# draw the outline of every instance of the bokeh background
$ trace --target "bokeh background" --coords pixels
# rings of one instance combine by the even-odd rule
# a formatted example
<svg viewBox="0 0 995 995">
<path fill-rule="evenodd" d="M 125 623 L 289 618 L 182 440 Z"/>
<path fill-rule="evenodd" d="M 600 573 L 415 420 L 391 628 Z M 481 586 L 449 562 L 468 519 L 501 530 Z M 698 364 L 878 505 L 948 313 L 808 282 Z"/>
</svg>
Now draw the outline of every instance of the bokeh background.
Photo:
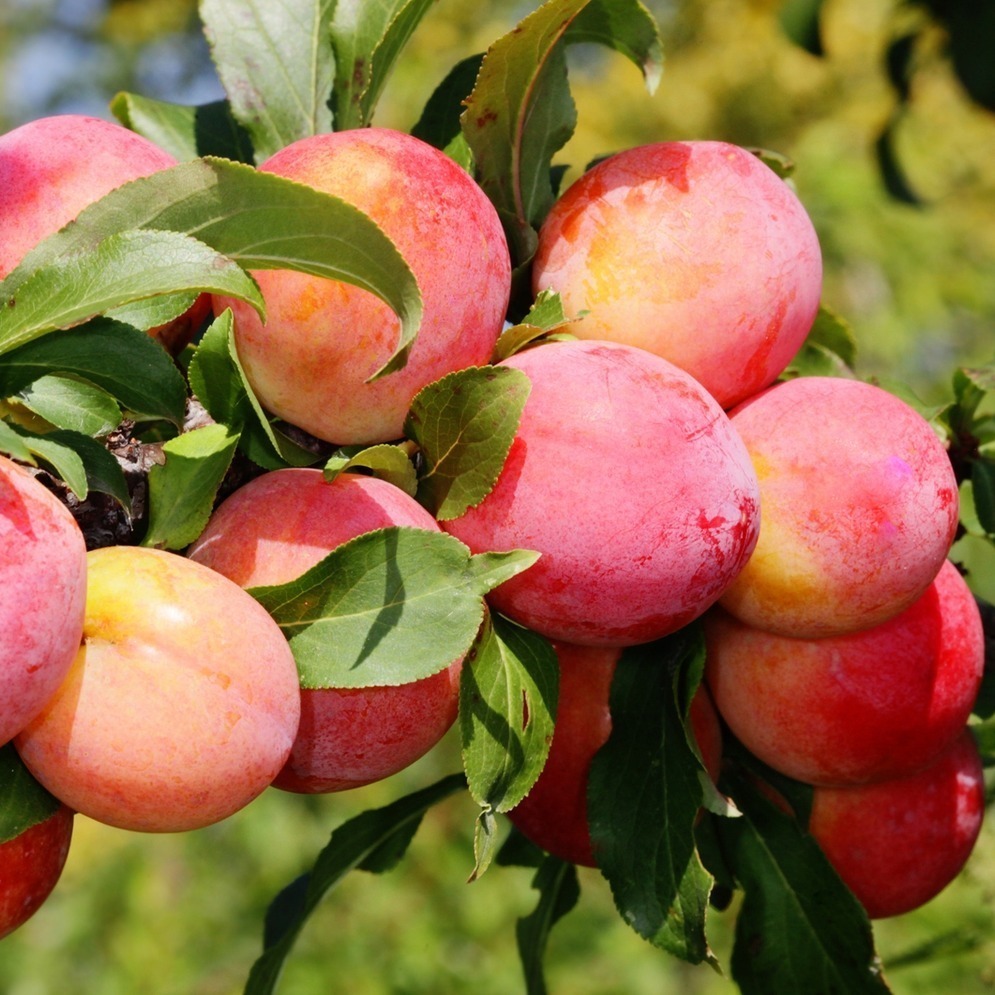
<svg viewBox="0 0 995 995">
<path fill-rule="evenodd" d="M 793 180 L 819 231 L 826 263 L 825 302 L 852 324 L 859 344 L 859 373 L 913 391 L 927 403 L 943 403 L 954 367 L 995 360 L 995 116 L 968 99 L 945 55 L 943 30 L 928 23 L 916 52 L 909 103 L 894 131 L 895 150 L 919 206 L 898 201 L 885 190 L 873 145 L 896 107 L 884 62 L 889 43 L 923 20 L 915 5 L 889 0 L 824 0 L 821 58 L 793 45 L 779 24 L 779 0 L 658 0 L 649 4 L 663 27 L 666 63 L 659 91 L 649 97 L 632 65 L 609 51 L 578 49 L 571 54 L 571 79 L 579 114 L 578 132 L 559 157 L 573 174 L 595 156 L 638 143 L 669 138 L 718 138 L 781 152 L 798 164 Z M 111 830 L 79 817 L 64 879 L 40 914 L 0 944 L 1 995 L 53 995 L 69 991 L 107 995 L 224 995 L 239 992 L 260 946 L 262 916 L 271 896 L 308 866 L 336 824 L 364 809 L 384 804 L 459 767 L 459 741 L 451 734 L 431 756 L 387 782 L 342 795 L 306 799 L 271 791 L 222 825 L 185 835 L 143 836 Z M 356 871 L 331 894 L 301 938 L 280 990 L 288 995 L 330 992 L 354 995 L 505 995 L 522 989 L 513 925 L 535 905 L 529 870 L 493 868 L 471 885 L 473 806 L 461 797 L 430 812 L 401 867 L 379 878 Z M 222 97 L 191 0 L 0 0 L 0 131 L 48 113 L 82 112 L 109 117 L 108 102 L 120 89 L 189 104 Z M 964 995 L 995 991 L 995 825 L 989 825 L 962 877 L 923 910 L 875 926 L 887 974 L 898 995 L 958 991 Z M 552 932 L 546 975 L 552 995 L 716 995 L 736 992 L 728 977 L 677 963 L 639 939 L 618 917 L 599 874 L 583 870 L 581 904 Z M 409 129 L 446 69 L 508 30 L 535 5 L 504 0 L 438 0 L 412 41 L 381 102 L 376 123 Z M 710 936 L 721 962 L 728 964 L 732 915 L 714 914 Z M 995 564 L 979 558 L 978 587 L 995 600 Z"/>
</svg>

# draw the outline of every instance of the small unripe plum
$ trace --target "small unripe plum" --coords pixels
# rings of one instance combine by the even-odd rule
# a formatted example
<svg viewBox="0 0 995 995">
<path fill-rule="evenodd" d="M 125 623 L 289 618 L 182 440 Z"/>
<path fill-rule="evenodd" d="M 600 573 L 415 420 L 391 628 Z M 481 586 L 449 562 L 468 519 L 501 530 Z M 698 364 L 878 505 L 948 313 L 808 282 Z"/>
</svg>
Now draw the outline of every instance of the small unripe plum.
<svg viewBox="0 0 995 995">
<path fill-rule="evenodd" d="M 731 411 L 730 418 L 750 454 L 760 485 L 762 524 L 756 550 L 722 597 L 721 604 L 733 615 L 751 626 L 789 636 L 815 638 L 844 634 L 882 623 L 912 604 L 933 581 L 951 547 L 958 521 L 958 489 L 946 449 L 925 419 L 901 399 L 876 386 L 860 381 L 827 377 L 802 377 L 775 385 Z"/>
<path fill-rule="evenodd" d="M 270 784 L 288 756 L 299 722 L 300 698 L 296 664 L 281 629 L 255 599 L 225 577 L 179 555 L 152 549 L 119 546 L 96 549 L 88 554 L 88 586 L 83 640 L 69 673 L 43 711 L 13 741 L 28 769 L 47 790 L 79 813 L 112 826 L 139 831 L 175 832 L 208 826 L 244 807 Z"/>
<path fill-rule="evenodd" d="M 727 408 L 773 383 L 802 345 L 819 307 L 822 276 L 821 250 L 812 223 L 793 190 L 753 153 L 721 141 L 672 141 L 633 147 L 602 160 L 571 185 L 553 206 L 541 227 L 533 270 L 534 290 L 558 290 L 568 314 L 587 313 L 570 328 L 578 337 L 619 341 L 652 351 L 692 374 Z"/>
<path fill-rule="evenodd" d="M 981 828 L 985 805 L 983 771 L 979 752 L 971 733 L 965 729 L 959 738 L 926 768 L 905 777 L 856 786 L 816 787 L 813 793 L 809 829 L 830 862 L 872 919 L 894 916 L 916 909 L 940 893 L 962 869 L 972 851 Z"/>
<path fill-rule="evenodd" d="M 618 648 L 591 647 L 554 642 L 560 673 L 559 696 L 554 734 L 545 766 L 527 796 L 507 814 L 511 822 L 531 841 L 553 855 L 583 866 L 596 866 L 588 824 L 587 789 L 590 767 L 595 754 L 608 740 L 612 727 L 609 700 L 611 684 L 622 650 Z M 720 724 L 706 688 L 702 684 L 692 699 L 689 711 L 691 728 L 707 771 L 717 781 L 721 762 L 722 744 Z"/>
<path fill-rule="evenodd" d="M 549 638 L 590 645 L 630 645 L 661 638 L 695 619 L 716 600 L 742 568 L 754 546 L 759 525 L 758 486 L 745 449 L 718 403 L 689 374 L 645 350 L 606 341 L 554 341 L 516 354 L 501 364 L 525 372 L 532 387 L 505 465 L 492 491 L 481 503 L 442 526 L 476 552 L 522 548 L 540 551 L 540 559 L 528 570 L 499 586 L 488 596 L 492 607 Z"/>
<path fill-rule="evenodd" d="M 397 487 L 378 479 L 345 472 L 327 483 L 319 469 L 283 469 L 263 474 L 234 492 L 219 507 L 187 555 L 246 588 L 285 583 L 299 576 L 344 542 L 375 529 L 398 525 L 439 531 L 436 521 L 424 508 Z M 424 755 L 450 729 L 457 715 L 461 660 L 440 672 L 407 684 L 346 689 L 301 688 L 302 720 L 289 759 L 273 783 L 279 788 L 304 793 L 328 792 L 357 787 L 390 776 Z"/>
<path fill-rule="evenodd" d="M 0 455 L 0 633 L 0 746 L 8 741 L 39 713 L 63 680 L 72 663 L 82 636 L 86 585 L 86 553 L 84 537 L 68 509 L 47 488 L 12 461 Z"/>
<path fill-rule="evenodd" d="M 704 617 L 707 646 L 706 679 L 718 710 L 740 741 L 770 767 L 809 784 L 847 784 L 904 776 L 927 765 L 960 735 L 974 704 L 984 667 L 984 640 L 979 610 L 973 595 L 953 564 L 947 560 L 929 589 L 907 609 L 884 623 L 852 634 L 821 639 L 795 639 L 747 626 L 716 606 Z"/>
<path fill-rule="evenodd" d="M 74 814 L 67 806 L 60 804 L 50 816 L 26 829 L 13 838 L 0 843 L 0 940 L 11 933 L 34 915 L 51 893 L 60 878 L 70 847 L 74 818 Z"/>
<path fill-rule="evenodd" d="M 176 158 L 147 139 L 118 124 L 85 115 L 63 114 L 36 119 L 0 135 L 0 215 L 3 219 L 3 238 L 0 242 L 0 278 L 6 277 L 32 248 L 76 218 L 83 209 L 126 182 L 158 172 L 176 164 Z M 205 295 L 187 312 L 174 321 L 149 332 L 174 354 L 188 342 L 209 310 L 210 300 Z"/>
<path fill-rule="evenodd" d="M 342 198 L 371 217 L 393 241 L 417 278 L 424 305 L 422 325 L 404 368 L 370 383 L 366 382 L 388 360 L 396 345 L 399 326 L 395 313 L 370 292 L 349 284 L 282 269 L 253 272 L 265 299 L 267 318 L 264 325 L 253 309 L 234 299 L 216 298 L 215 312 L 229 305 L 235 314 L 235 345 L 249 381 L 264 406 L 274 414 L 320 438 L 341 444 L 364 444 L 400 438 L 412 398 L 422 387 L 457 369 L 488 363 L 501 330 L 510 295 L 510 254 L 497 212 L 473 178 L 442 152 L 412 136 L 387 128 L 365 128 L 318 135 L 298 140 L 274 154 L 258 168 Z"/>
</svg>

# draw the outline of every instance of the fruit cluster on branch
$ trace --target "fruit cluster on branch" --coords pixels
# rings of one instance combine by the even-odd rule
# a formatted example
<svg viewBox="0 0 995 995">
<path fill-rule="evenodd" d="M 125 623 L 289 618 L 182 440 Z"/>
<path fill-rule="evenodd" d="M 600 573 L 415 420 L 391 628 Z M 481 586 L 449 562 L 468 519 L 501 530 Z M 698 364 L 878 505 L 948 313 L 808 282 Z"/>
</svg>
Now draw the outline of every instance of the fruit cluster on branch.
<svg viewBox="0 0 995 995">
<path fill-rule="evenodd" d="M 722 141 L 663 141 L 611 154 L 554 195 L 542 157 L 518 134 L 506 174 L 492 124 L 534 99 L 534 83 L 574 17 L 579 35 L 621 43 L 581 2 L 561 24 L 550 1 L 522 26 L 543 55 L 510 82 L 498 68 L 511 35 L 482 60 L 459 132 L 430 118 L 409 134 L 361 121 L 288 139 L 253 131 L 259 165 L 215 155 L 175 156 L 138 132 L 160 134 L 163 109 L 127 98 L 128 127 L 74 115 L 41 119 L 0 136 L 0 395 L 0 630 L 0 776 L 13 801 L 0 815 L 0 936 L 32 916 L 60 876 L 75 813 L 131 832 L 186 832 L 230 817 L 271 786 L 298 795 L 355 789 L 404 770 L 459 724 L 464 774 L 401 802 L 383 837 L 403 851 L 410 817 L 463 783 L 479 806 L 476 878 L 495 856 L 499 814 L 545 858 L 601 867 L 624 916 L 648 939 L 691 962 L 715 960 L 705 937 L 705 907 L 734 888 L 761 907 L 771 885 L 751 840 L 799 854 L 854 930 L 925 904 L 959 873 L 977 840 L 985 805 L 982 754 L 968 726 L 982 686 L 986 643 L 979 604 L 951 559 L 965 481 L 988 479 L 975 420 L 985 372 L 960 380 L 956 454 L 921 413 L 892 393 L 859 379 L 837 349 L 846 329 L 822 305 L 822 263 L 817 232 L 792 186 L 765 157 Z M 780 977 L 751 933 L 745 924 L 733 965 L 737 980 Z M 259 961 L 282 958 L 317 898 L 314 891 Z M 173 109 L 175 133 L 201 141 L 190 117 Z M 820 955 L 841 940 L 829 924 Z"/>
</svg>

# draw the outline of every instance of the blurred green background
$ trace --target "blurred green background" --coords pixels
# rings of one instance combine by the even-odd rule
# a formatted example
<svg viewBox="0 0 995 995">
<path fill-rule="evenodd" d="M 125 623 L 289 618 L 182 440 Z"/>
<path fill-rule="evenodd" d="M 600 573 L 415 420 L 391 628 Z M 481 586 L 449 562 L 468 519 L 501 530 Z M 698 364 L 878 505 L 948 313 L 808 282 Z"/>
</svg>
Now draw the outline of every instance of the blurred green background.
<svg viewBox="0 0 995 995">
<path fill-rule="evenodd" d="M 825 302 L 852 323 L 859 341 L 860 374 L 907 385 L 927 401 L 943 401 L 954 366 L 995 360 L 995 118 L 967 100 L 942 51 L 942 31 L 927 32 L 916 59 L 911 103 L 895 134 L 901 163 L 925 204 L 915 208 L 887 197 L 872 147 L 895 103 L 882 63 L 887 46 L 916 17 L 912 6 L 888 0 L 826 0 L 823 23 L 824 57 L 811 56 L 784 37 L 775 0 L 677 0 L 650 4 L 664 31 L 666 65 L 659 93 L 648 96 L 634 67 L 611 53 L 580 49 L 571 54 L 571 78 L 579 112 L 578 132 L 559 158 L 574 172 L 595 156 L 637 143 L 668 138 L 718 138 L 779 151 L 797 162 L 794 182 L 819 231 L 826 262 Z M 459 744 L 452 733 L 430 757 L 385 783 L 338 796 L 304 798 L 271 791 L 222 825 L 185 835 L 143 836 L 111 830 L 79 817 L 68 865 L 58 888 L 41 912 L 0 945 L 1 995 L 54 995 L 68 991 L 106 995 L 217 995 L 239 992 L 259 948 L 263 911 L 278 888 L 306 869 L 335 826 L 353 813 L 388 802 L 459 767 Z M 471 885 L 473 810 L 470 800 L 459 797 L 430 812 L 401 867 L 381 878 L 355 872 L 331 895 L 302 937 L 280 989 L 288 995 L 341 992 L 353 995 L 477 993 L 499 995 L 522 990 L 513 926 L 535 903 L 528 870 L 493 868 Z M 193 104 L 221 96 L 191 0 L 0 0 L 0 131 L 46 113 L 74 111 L 109 116 L 106 105 L 119 88 Z M 901 995 L 995 991 L 995 826 L 988 825 L 962 877 L 923 910 L 875 926 L 878 945 L 894 990 Z M 598 873 L 583 870 L 581 904 L 553 930 L 546 969 L 552 995 L 656 995 L 735 992 L 732 982 L 704 967 L 689 969 L 649 946 L 623 924 Z M 455 60 L 484 48 L 535 6 L 498 0 L 437 0 L 388 87 L 376 123 L 409 129 L 432 90 Z M 728 964 L 732 915 L 714 914 L 710 937 L 721 962 Z M 978 584 L 993 599 L 994 568 Z"/>
</svg>

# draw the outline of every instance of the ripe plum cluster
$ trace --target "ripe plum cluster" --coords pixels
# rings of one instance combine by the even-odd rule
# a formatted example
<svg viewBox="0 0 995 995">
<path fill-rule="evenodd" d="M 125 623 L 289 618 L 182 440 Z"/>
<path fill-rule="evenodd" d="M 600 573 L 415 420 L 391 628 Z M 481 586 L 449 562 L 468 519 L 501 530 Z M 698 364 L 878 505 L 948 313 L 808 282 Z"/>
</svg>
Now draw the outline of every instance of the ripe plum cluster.
<svg viewBox="0 0 995 995">
<path fill-rule="evenodd" d="M 814 227 L 791 187 L 754 154 L 722 142 L 667 142 L 624 151 L 594 166 L 562 194 L 539 233 L 532 291 L 560 294 L 572 334 L 534 343 L 495 364 L 524 373 L 531 389 L 506 460 L 488 496 L 457 516 L 439 521 L 408 493 L 376 477 L 306 468 L 261 471 L 220 503 L 185 556 L 135 545 L 90 550 L 67 509 L 21 466 L 0 457 L 0 736 L 57 807 L 0 843 L 0 936 L 26 920 L 56 883 L 76 812 L 124 830 L 171 832 L 203 827 L 237 812 L 270 785 L 297 793 L 341 791 L 391 776 L 435 746 L 457 718 L 462 658 L 418 681 L 348 688 L 304 686 L 284 632 L 248 589 L 291 582 L 346 542 L 395 526 L 451 535 L 475 554 L 534 549 L 539 560 L 486 595 L 489 608 L 552 642 L 560 669 L 560 700 L 551 752 L 537 783 L 509 817 L 528 838 L 569 861 L 597 864 L 588 829 L 586 791 L 591 759 L 610 734 L 609 689 L 627 648 L 655 642 L 699 621 L 707 637 L 706 675 L 687 717 L 706 772 L 720 783 L 724 727 L 768 766 L 815 787 L 809 830 L 872 917 L 896 914 L 929 900 L 961 868 L 978 834 L 983 806 L 980 758 L 966 726 L 980 682 L 984 646 L 977 606 L 948 556 L 958 518 L 957 488 L 945 449 L 922 416 L 884 389 L 844 377 L 781 378 L 814 324 L 821 293 L 821 259 Z M 207 312 L 234 313 L 234 344 L 251 388 L 266 411 L 325 444 L 363 446 L 400 441 L 413 397 L 448 373 L 491 364 L 511 301 L 512 263 L 499 215 L 473 178 L 440 151 L 400 131 L 368 128 L 301 139 L 258 167 L 347 200 L 378 222 L 410 264 L 422 292 L 425 318 L 404 370 L 374 379 L 395 345 L 396 317 L 374 294 L 352 285 L 285 269 L 256 272 L 268 319 L 238 299 L 215 297 L 154 334 L 173 353 L 186 346 Z M 120 126 L 70 116 L 39 121 L 0 137 L 0 208 L 11 233 L 0 250 L 0 277 L 38 243 L 112 188 L 172 164 L 171 157 Z"/>
<path fill-rule="evenodd" d="M 752 537 L 735 552 L 717 542 L 715 529 L 736 519 L 694 503 L 701 487 L 685 492 L 669 481 L 670 513 L 691 507 L 699 536 L 729 575 L 709 569 L 720 596 L 702 598 L 678 626 L 701 614 L 707 639 L 706 680 L 698 696 L 710 694 L 723 721 L 742 744 L 776 771 L 815 786 L 809 830 L 872 918 L 899 914 L 921 905 L 944 887 L 964 865 L 979 832 L 985 802 L 980 755 L 966 725 L 981 682 L 984 650 L 979 607 L 948 556 L 958 523 L 957 484 L 944 446 L 925 419 L 897 396 L 856 379 L 810 376 L 778 380 L 804 339 L 816 315 L 821 283 L 819 245 L 804 211 L 786 184 L 742 149 L 706 143 L 667 143 L 624 151 L 592 168 L 560 197 L 541 230 L 533 277 L 536 289 L 557 289 L 577 314 L 576 335 L 647 350 L 692 372 L 727 413 L 727 422 L 748 452 L 757 497 L 738 504 Z M 591 759 L 608 735 L 607 678 L 590 682 L 598 704 L 573 705 L 574 649 L 558 645 L 565 698 L 549 761 L 536 788 L 510 816 L 526 834 L 571 860 L 595 863 L 586 826 L 585 782 Z M 541 630 L 544 622 L 513 601 L 507 585 L 496 593 L 504 611 Z M 627 638 L 612 631 L 595 640 L 547 627 L 550 638 L 624 647 Z M 716 771 L 702 710 L 691 722 L 709 771 Z M 694 544 L 668 526 L 667 535 L 695 578 Z M 616 618 L 641 599 L 636 583 L 627 590 L 610 589 Z M 568 590 L 606 588 L 597 571 L 589 568 Z M 655 509 L 641 518 L 644 539 L 666 518 Z M 650 493 L 661 477 L 644 463 L 643 491 Z M 510 501 L 496 516 L 505 530 L 516 508 Z M 618 522 L 622 491 L 603 511 Z M 629 563 L 627 556 L 613 556 L 612 580 Z M 530 571 L 513 583 L 528 589 L 536 574 Z M 677 434 L 659 428 L 661 450 Z M 688 596 L 694 585 L 686 579 L 673 597 Z M 500 484 L 474 515 L 501 496 Z"/>
</svg>

